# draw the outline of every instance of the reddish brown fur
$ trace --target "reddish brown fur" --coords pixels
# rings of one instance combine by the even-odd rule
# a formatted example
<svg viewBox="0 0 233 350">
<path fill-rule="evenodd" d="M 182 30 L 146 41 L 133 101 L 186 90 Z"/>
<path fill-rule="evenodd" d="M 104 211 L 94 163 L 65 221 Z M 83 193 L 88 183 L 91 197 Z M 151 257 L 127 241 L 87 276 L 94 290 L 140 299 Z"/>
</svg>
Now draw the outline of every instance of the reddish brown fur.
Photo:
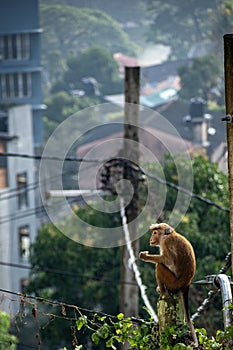
<svg viewBox="0 0 233 350">
<path fill-rule="evenodd" d="M 140 252 L 139 256 L 142 260 L 156 264 L 156 279 L 160 293 L 164 293 L 166 290 L 173 291 L 180 291 L 181 293 L 186 321 L 189 326 L 196 346 L 198 344 L 194 328 L 190 320 L 188 309 L 188 294 L 189 286 L 195 273 L 196 265 L 196 261 L 193 247 L 187 239 L 178 233 L 171 227 L 165 223 L 155 224 L 150 226 L 152 233 L 150 240 L 150 246 L 160 246 L 160 255 L 153 255 L 148 252 Z"/>
<path fill-rule="evenodd" d="M 163 223 L 150 226 L 152 233 L 150 240 L 150 246 L 160 246 L 160 255 L 153 255 L 146 252 L 140 252 L 140 258 L 145 261 L 155 263 L 157 264 L 156 271 L 156 278 L 161 294 L 167 289 L 171 291 L 179 290 L 186 286 L 190 285 L 192 279 L 195 273 L 196 263 L 194 251 L 189 241 L 184 237 L 176 232 L 175 230 L 165 223 Z M 165 234 L 165 230 L 170 230 L 169 234 Z"/>
</svg>

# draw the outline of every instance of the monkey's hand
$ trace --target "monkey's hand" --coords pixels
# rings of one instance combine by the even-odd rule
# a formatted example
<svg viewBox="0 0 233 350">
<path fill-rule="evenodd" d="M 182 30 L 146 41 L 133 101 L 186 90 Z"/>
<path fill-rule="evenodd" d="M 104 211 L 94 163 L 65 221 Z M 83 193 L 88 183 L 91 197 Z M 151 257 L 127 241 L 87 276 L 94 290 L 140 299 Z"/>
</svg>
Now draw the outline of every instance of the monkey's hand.
<svg viewBox="0 0 233 350">
<path fill-rule="evenodd" d="M 145 252 L 140 252 L 139 254 L 139 258 L 142 260 L 147 261 L 148 259 L 149 251 L 143 251 Z"/>
</svg>

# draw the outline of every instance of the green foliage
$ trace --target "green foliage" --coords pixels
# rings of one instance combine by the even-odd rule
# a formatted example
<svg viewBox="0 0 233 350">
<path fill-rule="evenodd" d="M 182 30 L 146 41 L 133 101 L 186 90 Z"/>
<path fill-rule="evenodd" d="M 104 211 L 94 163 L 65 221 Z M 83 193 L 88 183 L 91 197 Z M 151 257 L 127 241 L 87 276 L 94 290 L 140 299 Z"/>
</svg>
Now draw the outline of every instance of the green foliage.
<svg viewBox="0 0 233 350">
<path fill-rule="evenodd" d="M 46 141 L 59 124 L 67 118 L 73 114 L 78 112 L 88 107 L 97 103 L 99 99 L 91 97 L 91 98 L 86 96 L 80 97 L 75 97 L 71 95 L 64 91 L 60 91 L 51 95 L 45 99 L 45 103 L 47 107 L 43 120 L 44 126 L 44 140 Z"/>
<path fill-rule="evenodd" d="M 100 93 L 105 95 L 122 92 L 123 88 L 123 84 L 119 77 L 118 66 L 112 55 L 106 50 L 98 46 L 94 45 L 92 47 L 84 50 L 77 55 L 70 55 L 67 59 L 67 68 L 64 73 L 60 82 L 59 82 L 53 87 L 53 91 L 60 89 L 68 91 L 77 89 L 85 91 L 87 95 L 93 96 L 96 94 Z M 97 83 L 97 87 L 94 92 L 93 86 L 88 87 L 87 83 L 83 82 L 83 78 L 90 77 L 95 79 Z"/>
<path fill-rule="evenodd" d="M 40 7 L 41 23 L 43 28 L 46 29 L 45 45 L 52 45 L 48 48 L 52 51 L 58 49 L 64 55 L 71 53 L 69 52 L 77 53 L 86 48 L 95 45 L 99 45 L 113 53 L 123 50 L 129 53 L 133 51 L 133 46 L 129 41 L 127 35 L 121 29 L 119 24 L 112 17 L 101 11 L 87 8 L 83 9 L 77 8 L 71 6 L 51 5 L 43 5 Z"/>
<path fill-rule="evenodd" d="M 51 89 L 51 95 L 44 100 L 47 107 L 43 121 L 44 123 L 44 138 L 46 141 L 58 125 L 71 115 L 93 105 L 100 103 L 101 99 L 101 96 L 96 96 L 93 85 L 84 83 L 82 79 L 86 77 L 91 77 L 95 79 L 97 83 L 97 90 L 102 94 L 110 94 L 123 89 L 122 81 L 118 78 L 118 67 L 112 56 L 107 51 L 96 46 L 86 50 L 77 56 L 70 56 L 65 69 L 56 80 Z M 83 96 L 76 96 L 72 93 L 76 90 L 82 91 L 86 94 Z M 79 122 L 82 126 L 90 121 L 84 120 Z"/>
<path fill-rule="evenodd" d="M 207 101 L 211 92 L 211 89 L 216 88 L 221 88 L 219 78 L 221 75 L 220 66 L 221 68 L 220 62 L 216 56 L 212 55 L 207 56 L 193 59 L 193 61 L 184 66 L 182 66 L 178 69 L 178 73 L 181 79 L 181 89 L 179 92 L 180 97 L 184 99 L 188 100 L 196 96 L 200 96 Z"/>
<path fill-rule="evenodd" d="M 221 48 L 222 50 L 222 36 L 226 33 L 232 33 L 233 11 L 233 4 L 231 0 L 224 0 L 220 2 L 217 8 L 218 9 L 214 11 L 213 9 L 209 11 L 210 18 L 211 22 L 211 33 L 210 35 L 211 39 L 217 42 L 217 48 Z"/>
<path fill-rule="evenodd" d="M 101 348 L 110 348 L 115 350 L 118 349 L 119 344 L 128 344 L 128 349 L 147 350 L 157 350 L 161 349 L 166 350 L 194 350 L 191 339 L 187 335 L 187 328 L 183 326 L 181 327 L 167 327 L 164 333 L 159 334 L 158 329 L 151 320 L 144 321 L 140 320 L 133 320 L 131 317 L 125 318 L 121 312 L 116 318 L 105 316 L 98 316 L 96 313 L 92 319 L 81 316 L 76 322 L 76 327 L 79 332 L 84 332 L 86 328 L 90 331 L 92 343 L 97 344 L 101 343 Z M 232 326 L 223 331 L 216 331 L 216 337 L 208 337 L 206 330 L 204 328 L 196 329 L 196 331 L 199 343 L 198 349 L 203 350 L 210 350 L 215 349 L 217 350 L 230 349 L 233 332 L 233 327 Z"/>
<path fill-rule="evenodd" d="M 171 47 L 171 57 L 181 59 L 186 58 L 191 48 L 200 43 L 205 51 L 205 45 L 212 45 L 212 56 L 202 57 L 198 57 L 199 51 L 196 47 L 197 57 L 186 66 L 180 68 L 182 88 L 179 96 L 185 99 L 189 99 L 198 95 L 208 100 L 211 88 L 217 88 L 217 94 L 212 93 L 210 98 L 214 98 L 218 105 L 222 105 L 224 102 L 222 60 L 223 54 L 223 35 L 226 33 L 232 33 L 233 11 L 233 6 L 232 1 L 224 0 L 219 2 L 218 0 L 198 1 L 194 0 L 187 2 L 177 0 L 173 1 L 149 0 L 149 12 L 153 19 L 148 36 L 151 41 L 158 42 Z M 206 55 L 208 54 L 206 48 Z"/>
<path fill-rule="evenodd" d="M 106 249 L 96 249 L 81 245 L 63 235 L 52 225 L 48 224 L 43 226 L 38 233 L 36 240 L 32 247 L 32 253 L 31 257 L 32 271 L 27 292 L 30 293 L 35 292 L 39 295 L 45 298 L 61 301 L 76 305 L 85 305 L 85 308 L 93 309 L 97 306 L 102 309 L 113 314 L 117 313 L 119 305 L 120 256 L 120 252 L 118 248 Z M 59 346 L 61 341 L 65 341 L 65 345 L 71 343 L 71 324 L 59 318 L 50 323 L 46 320 L 41 320 L 42 324 L 48 322 L 47 327 L 42 327 L 41 332 L 43 342 L 49 349 L 53 346 Z M 100 213 L 95 219 L 95 223 L 100 226 L 110 226 L 112 223 L 112 217 Z M 78 209 L 78 213 L 83 220 L 87 220 L 91 217 L 90 209 Z M 78 227 L 73 225 L 73 230 L 82 231 L 82 226 Z M 74 315 L 71 311 L 67 310 L 67 317 L 73 317 Z M 89 239 L 87 231 L 85 239 Z M 60 310 L 55 310 L 58 314 L 60 314 Z M 84 324 L 85 317 L 81 320 Z M 72 227 L 72 223 L 68 224 Z M 58 335 L 62 333 L 62 337 Z"/>
<path fill-rule="evenodd" d="M 220 210 L 214 206 L 201 202 L 194 198 L 191 201 L 186 217 L 186 224 L 184 221 L 180 226 L 181 232 L 188 232 L 188 236 L 194 246 L 197 255 L 197 259 L 204 263 L 198 267 L 196 278 L 200 278 L 210 273 L 209 266 L 211 266 L 217 272 L 224 260 L 225 256 L 230 249 L 229 230 L 229 217 L 228 213 Z M 218 166 L 202 156 L 194 156 L 192 162 L 193 163 L 194 179 L 193 192 L 223 207 L 229 208 L 228 195 L 228 180 L 226 174 L 218 170 Z"/>
<path fill-rule="evenodd" d="M 126 2 L 123 0 L 119 0 L 116 2 L 109 2 L 109 0 L 88 0 L 88 2 L 84 2 L 83 0 L 49 0 L 49 2 L 52 6 L 52 4 L 67 5 L 76 7 L 80 9 L 83 8 L 98 9 L 108 14 L 114 18 L 122 23 L 128 21 L 130 19 L 139 21 L 142 17 L 142 11 L 145 10 L 145 3 L 141 0 L 129 0 Z M 44 4 L 48 3 L 48 0 L 41 0 L 40 3 Z"/>
<path fill-rule="evenodd" d="M 189 232 L 189 237 L 195 246 L 195 242 L 201 240 L 198 248 L 196 249 L 200 258 L 204 258 L 206 256 L 212 255 L 216 258 L 222 259 L 229 249 L 229 244 L 228 240 L 225 240 L 225 244 L 219 246 L 219 242 L 224 234 L 227 239 L 229 232 L 229 222 L 228 213 L 220 210 L 213 205 L 209 205 L 195 198 L 192 198 L 186 215 L 178 228 L 184 232 Z M 193 182 L 193 193 L 198 195 L 220 205 L 220 206 L 228 208 L 229 206 L 228 193 L 228 180 L 227 175 L 219 170 L 217 164 L 211 162 L 208 158 L 201 155 L 194 155 L 192 158 Z M 164 165 L 164 169 L 166 176 L 166 181 L 179 184 L 178 179 L 178 175 L 176 172 L 176 166 L 174 162 L 171 158 L 167 157 Z M 173 207 L 177 197 L 177 192 L 169 188 L 167 196 L 167 202 L 164 209 L 170 211 Z M 188 161 L 188 160 L 181 157 L 179 161 L 184 170 Z M 208 242 L 207 237 L 211 237 L 215 237 Z M 198 232 L 202 233 L 202 239 L 198 234 Z"/>
<path fill-rule="evenodd" d="M 204 276 L 218 273 L 220 268 L 224 265 L 226 255 L 230 250 L 229 213 L 221 210 L 212 205 L 209 205 L 195 198 L 192 198 L 186 212 L 176 230 L 188 238 L 191 242 L 195 250 L 197 262 L 197 268 L 194 281 L 201 280 Z M 217 164 L 213 163 L 205 156 L 193 154 L 192 158 L 193 184 L 193 193 L 198 195 L 227 208 L 229 207 L 228 179 L 226 174 L 220 171 Z M 187 185 L 189 185 L 189 174 L 190 168 L 186 165 L 190 163 L 186 157 L 178 155 L 174 162 L 171 156 L 166 156 L 163 166 L 163 170 L 167 181 L 179 185 L 179 179 L 176 164 L 183 169 L 184 179 L 187 172 Z M 197 327 L 205 327 L 209 334 L 214 334 L 217 329 L 221 329 L 222 325 L 222 315 L 220 294 L 215 299 L 215 303 L 210 306 L 209 311 L 211 314 L 211 323 L 205 314 L 200 316 L 196 322 Z M 166 222 L 169 218 L 177 198 L 177 190 L 167 187 L 166 200 L 163 212 L 159 220 Z M 200 299 L 207 298 L 207 290 L 203 287 L 198 287 L 193 283 L 190 292 L 190 299 L 191 313 L 195 311 L 200 304 Z M 159 194 L 163 189 L 162 185 L 155 181 L 151 181 L 150 187 L 154 200 L 155 205 L 151 209 L 151 216 L 148 220 L 147 227 L 153 222 L 153 213 L 156 212 L 156 206 L 159 201 Z M 144 264 L 140 262 L 139 266 L 142 273 L 142 277 L 143 281 L 151 281 L 154 275 L 154 270 L 153 266 L 148 266 L 144 269 Z M 140 239 L 140 250 L 148 250 L 148 245 L 149 235 L 146 235 Z M 156 303 L 154 291 L 148 288 L 148 293 L 149 299 Z M 148 171 L 153 174 L 158 174 L 157 166 L 151 164 Z M 190 200 L 189 196 L 184 195 L 184 199 Z M 177 215 L 181 215 L 178 211 Z"/>
<path fill-rule="evenodd" d="M 54 121 L 58 123 L 60 123 L 66 119 L 67 117 L 76 112 L 89 106 L 93 103 L 94 103 L 94 100 L 87 97 L 74 97 L 70 95 L 66 92 L 65 91 L 61 91 L 48 97 L 45 101 L 46 105 L 47 105 L 46 116 L 50 121 Z"/>
<path fill-rule="evenodd" d="M 137 349 L 148 350 L 153 348 L 152 331 L 151 327 L 154 325 L 150 322 L 142 321 L 136 322 L 129 318 L 125 318 L 123 314 L 119 313 L 116 318 L 105 316 L 99 316 L 95 314 L 92 320 L 86 319 L 83 323 L 83 315 L 77 320 L 76 325 L 78 331 L 85 327 L 91 331 L 91 339 L 96 346 L 100 343 L 107 348 L 117 349 L 119 344 L 123 344 L 128 343 L 131 349 Z"/>
<path fill-rule="evenodd" d="M 91 309 L 99 308 L 109 314 L 116 315 L 119 311 L 120 265 L 120 248 L 104 249 L 96 249 L 78 244 L 64 236 L 52 225 L 43 225 L 39 232 L 35 243 L 32 247 L 32 254 L 31 258 L 32 270 L 28 292 L 37 294 L 43 297 L 74 304 Z M 218 273 L 220 267 L 224 266 L 224 257 L 230 251 L 229 214 L 213 206 L 192 198 L 187 212 L 176 230 L 185 236 L 190 240 L 194 247 L 197 259 L 197 269 L 195 280 L 202 279 L 205 275 Z M 202 196 L 225 207 L 228 207 L 228 195 L 227 176 L 218 170 L 217 165 L 210 162 L 207 158 L 200 155 L 192 156 L 193 184 L 193 192 Z M 93 337 L 94 343 L 99 341 L 99 345 L 93 345 L 95 349 L 103 349 L 103 343 L 109 341 L 109 345 L 117 346 L 119 340 L 125 340 L 128 333 L 132 334 L 131 347 L 135 346 L 133 342 L 138 336 L 144 343 L 145 349 L 151 338 L 147 339 L 147 335 L 150 334 L 151 326 L 146 323 L 149 333 L 144 332 L 142 325 L 138 328 L 141 334 L 132 333 L 134 324 L 133 320 L 117 320 L 124 323 L 120 329 L 108 320 L 95 318 L 99 326 L 92 331 L 88 328 L 88 332 L 81 334 L 83 330 L 91 326 L 89 319 L 84 316 L 77 321 L 78 340 L 81 344 L 94 333 Z M 112 214 L 107 214 L 102 211 L 87 206 L 75 209 L 78 216 L 85 222 L 98 227 L 110 227 L 119 226 L 119 216 Z M 43 340 L 50 347 L 55 344 L 60 346 L 59 337 L 60 333 L 66 345 L 71 340 L 70 326 L 61 319 L 48 324 L 42 331 Z M 197 327 L 203 327 L 207 329 L 208 334 L 214 335 L 217 329 L 222 329 L 222 305 L 218 296 L 208 310 L 211 317 L 201 316 L 196 322 Z M 152 305 L 156 305 L 158 296 L 155 290 L 154 266 L 138 262 L 143 282 L 148 287 L 147 294 Z M 151 179 L 150 190 L 154 205 L 145 220 L 139 224 L 142 228 L 149 227 L 154 220 L 160 193 L 165 186 Z M 64 220 L 64 224 L 73 234 L 73 238 L 83 237 L 87 245 L 93 244 L 93 226 L 83 232 L 82 225 L 78 225 L 71 220 Z M 176 163 L 171 157 L 167 156 L 162 167 L 166 180 L 179 185 Z M 190 293 L 191 314 L 207 296 L 207 289 L 192 285 Z M 167 200 L 160 218 L 163 222 L 168 218 L 177 197 L 177 191 L 167 186 Z M 179 163 L 183 170 L 185 181 L 189 184 L 187 175 L 190 169 L 187 165 L 187 157 L 180 156 Z M 149 235 L 145 234 L 140 240 L 140 250 L 148 250 Z M 148 171 L 159 176 L 158 167 L 155 163 L 148 167 Z M 147 314 L 140 300 L 140 317 L 146 318 Z M 140 193 L 146 197 L 146 192 Z M 140 198 L 140 204 L 145 202 Z M 105 323 L 111 328 L 105 326 L 101 328 Z M 108 332 L 108 338 L 104 338 Z"/>
<path fill-rule="evenodd" d="M 220 343 L 224 345 L 226 349 L 230 349 L 232 347 L 233 331 L 233 325 L 232 325 L 228 327 L 223 331 L 218 330 L 216 333 L 216 340 Z"/>
<path fill-rule="evenodd" d="M 172 51 L 170 56 L 181 59 L 186 57 L 192 45 L 199 43 L 204 40 L 208 39 L 211 24 L 209 20 L 209 10 L 213 8 L 213 13 L 216 9 L 218 4 L 218 0 L 209 0 L 205 1 L 199 0 L 182 1 L 178 0 L 170 0 L 165 2 L 160 0 L 149 0 L 149 11 L 153 22 L 150 28 L 150 32 L 148 34 L 150 41 L 163 44 L 171 47 Z"/>
<path fill-rule="evenodd" d="M 41 5 L 40 10 L 41 26 L 44 31 L 42 45 L 43 58 L 44 66 L 49 74 L 49 81 L 55 81 L 60 78 L 64 68 L 67 57 L 72 53 L 74 55 L 80 54 L 82 50 L 92 46 L 97 45 L 112 53 L 121 52 L 132 53 L 135 48 L 124 31 L 120 27 L 116 21 L 105 13 L 98 10 L 90 9 L 81 9 L 76 7 L 61 5 Z M 54 57 L 59 65 L 54 64 Z"/>
<path fill-rule="evenodd" d="M 209 338 L 207 335 L 207 331 L 203 328 L 196 330 L 198 338 L 199 344 L 205 348 L 203 349 L 210 350 L 215 349 L 222 350 L 224 347 L 213 337 Z M 223 331 L 222 334 L 223 338 L 225 338 L 225 334 Z M 217 331 L 217 336 L 219 333 L 219 331 Z"/>
<path fill-rule="evenodd" d="M 14 350 L 16 349 L 17 339 L 14 335 L 10 334 L 10 315 L 4 312 L 0 311 L 0 350 Z"/>
<path fill-rule="evenodd" d="M 187 345 L 190 340 L 188 339 L 187 334 L 187 328 L 183 326 L 181 327 L 177 327 L 171 326 L 173 327 L 166 327 L 165 332 L 159 335 L 159 344 L 162 349 L 167 349 L 174 348 L 174 350 L 185 349 L 190 350 L 194 348 L 188 345 Z M 184 344 L 185 342 L 186 340 L 186 345 Z"/>
</svg>

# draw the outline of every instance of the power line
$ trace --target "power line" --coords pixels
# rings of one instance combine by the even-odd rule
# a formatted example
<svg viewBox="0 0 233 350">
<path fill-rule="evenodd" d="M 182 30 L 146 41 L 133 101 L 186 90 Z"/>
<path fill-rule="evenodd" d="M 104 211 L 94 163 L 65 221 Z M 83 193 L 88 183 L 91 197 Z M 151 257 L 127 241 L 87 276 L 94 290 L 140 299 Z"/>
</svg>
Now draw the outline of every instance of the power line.
<svg viewBox="0 0 233 350">
<path fill-rule="evenodd" d="M 19 219 L 23 219 L 27 217 L 28 217 L 42 213 L 45 213 L 46 211 L 46 210 L 43 204 L 40 206 L 28 209 L 25 213 L 23 213 L 20 215 L 16 216 L 16 214 L 7 215 L 0 217 L 0 225 L 5 223 L 14 221 Z M 71 200 L 68 202 L 71 204 L 77 200 L 75 199 Z M 61 205 L 64 203 L 58 203 L 55 205 Z"/>
<path fill-rule="evenodd" d="M 151 173 L 140 167 L 136 164 L 127 160 L 119 158 L 113 158 L 110 160 L 108 160 L 108 164 L 111 160 L 111 166 L 117 166 L 121 165 L 130 168 L 131 170 L 149 178 L 161 184 L 179 192 L 181 192 L 192 198 L 194 198 L 206 204 L 213 206 L 222 211 L 229 213 L 230 209 L 223 206 L 207 198 L 205 198 L 186 189 L 177 185 L 177 184 L 167 181 Z M 108 182 L 110 177 L 106 177 L 105 182 L 105 186 Z M 103 188 L 104 190 L 104 185 Z"/>
<path fill-rule="evenodd" d="M 1 194 L 0 195 L 0 202 L 4 201 L 5 200 L 11 199 L 17 197 L 18 197 L 18 196 L 20 192 L 20 190 L 12 190 L 11 192 L 12 194 L 7 194 L 9 195 L 5 196 Z M 26 187 L 26 191 L 28 192 L 29 191 L 36 190 L 34 189 L 38 188 L 39 184 L 35 184 L 34 186 Z M 10 193 L 10 191 L 8 192 Z"/>
<path fill-rule="evenodd" d="M 26 154 L 7 152 L 1 152 L 0 155 L 0 157 L 16 157 L 29 159 L 40 160 L 45 160 L 62 161 L 62 162 L 66 161 L 83 162 L 100 163 L 104 161 L 106 161 L 106 159 L 91 159 L 74 157 L 72 156 L 63 158 L 56 156 L 52 156 L 34 155 Z"/>
<path fill-rule="evenodd" d="M 30 265 L 26 265 L 8 262 L 6 262 L 0 261 L 0 265 L 2 266 L 18 268 L 23 269 L 31 270 L 32 272 L 36 272 L 40 271 L 47 272 L 52 274 L 56 274 L 64 276 L 67 276 L 75 278 L 83 278 L 96 281 L 101 281 L 99 282 L 104 283 L 108 284 L 116 281 L 112 279 L 103 279 L 100 277 L 91 276 L 84 274 L 79 274 L 74 272 L 66 271 L 58 269 L 53 269 L 45 267 L 42 268 L 38 267 L 31 267 Z M 136 285 L 138 284 L 126 281 L 124 281 L 120 280 L 119 283 L 121 284 L 125 284 Z M 148 287 L 151 288 L 155 286 L 153 286 Z"/>
<path fill-rule="evenodd" d="M 55 176 L 48 177 L 41 180 L 37 180 L 33 182 L 27 184 L 26 190 L 29 191 L 30 191 L 37 188 L 41 183 L 45 183 L 49 181 L 49 183 L 52 183 L 56 181 L 56 178 L 58 178 L 62 175 L 53 175 Z M 18 187 L 14 187 L 0 192 L 0 201 L 13 198 L 18 196 L 19 191 Z M 62 174 L 63 176 L 68 174 L 69 172 L 67 171 Z"/>
<path fill-rule="evenodd" d="M 16 216 L 15 214 L 3 216 L 4 217 L 0 217 L 0 225 L 9 222 L 14 221 L 20 219 L 24 219 L 24 218 L 32 216 L 38 214 L 43 213 L 45 210 L 44 206 L 37 206 L 39 207 L 35 207 L 28 210 L 24 214 Z"/>
<path fill-rule="evenodd" d="M 123 165 L 128 167 L 132 170 L 146 176 L 151 179 L 161 184 L 169 187 L 179 192 L 181 192 L 187 195 L 192 198 L 194 198 L 207 204 L 213 206 L 222 211 L 230 213 L 230 209 L 223 206 L 207 198 L 205 198 L 186 189 L 168 181 L 164 180 L 133 163 L 125 160 L 117 159 L 112 159 L 112 161 L 116 160 L 118 165 L 121 161 Z"/>
<path fill-rule="evenodd" d="M 139 172 L 143 175 L 145 175 L 154 180 L 160 183 L 176 190 L 184 193 L 193 198 L 195 198 L 209 205 L 214 206 L 220 210 L 227 212 L 230 212 L 230 209 L 222 206 L 217 203 L 210 200 L 192 192 L 179 186 L 175 184 L 162 179 L 148 172 L 144 169 L 140 168 L 135 169 L 135 164 L 131 165 L 130 166 L 130 162 L 120 158 L 112 158 L 112 160 L 116 160 L 124 165 L 129 167 L 135 171 Z M 100 163 L 109 161 L 109 159 L 89 159 L 85 158 L 69 157 L 61 158 L 56 156 L 52 156 L 34 155 L 14 153 L 4 152 L 0 153 L 0 157 L 20 157 L 32 159 L 43 160 L 67 161 L 85 162 Z"/>
<path fill-rule="evenodd" d="M 82 313 L 88 313 L 94 315 L 99 315 L 108 317 L 112 319 L 118 320 L 118 317 L 101 311 L 97 311 L 93 309 L 89 309 L 72 304 L 62 301 L 55 301 L 51 300 L 38 296 L 30 295 L 12 291 L 6 289 L 0 288 L 0 292 L 16 296 L 20 299 L 22 303 L 27 303 L 31 305 L 30 301 L 28 300 L 32 300 L 37 302 L 46 304 L 52 306 L 59 306 L 62 308 L 66 307 L 78 312 L 80 316 L 83 316 Z M 132 321 L 138 323 L 144 323 L 145 321 L 141 319 L 135 317 L 131 317 Z M 51 316 L 58 317 L 62 317 L 54 314 Z M 72 320 L 76 320 L 75 316 Z M 16 300 L 11 300 L 14 301 L 18 301 Z"/>
<path fill-rule="evenodd" d="M 36 207 L 27 209 L 27 211 L 26 212 L 21 214 L 21 215 L 16 216 L 16 214 L 15 213 L 10 215 L 1 216 L 0 219 L 0 224 L 1 224 L 13 221 L 20 219 L 26 218 L 27 217 L 45 212 L 46 212 L 45 206 L 43 205 Z M 69 200 L 69 204 L 75 203 L 76 202 L 76 198 Z M 56 203 L 56 206 L 60 206 L 64 204 L 62 203 Z"/>
<path fill-rule="evenodd" d="M 152 174 L 141 168 L 135 167 L 135 164 L 131 165 L 128 161 L 118 158 L 114 158 L 111 160 L 115 160 L 119 163 L 119 162 L 135 171 L 136 171 L 159 183 L 169 187 L 177 191 L 179 191 L 206 204 L 213 206 L 222 211 L 229 213 L 229 209 L 219 204 L 192 192 L 179 186 L 175 184 L 162 179 Z M 12 218 L 7 216 L 3 222 L 4 217 L 0 218 L 0 224 L 3 223 L 21 218 L 27 217 L 44 211 L 44 207 L 43 206 L 32 209 L 31 213 L 27 213 L 27 214 L 16 217 L 12 214 Z M 80 161 L 95 162 L 102 162 L 105 160 L 95 159 L 86 159 L 71 157 L 66 158 L 66 160 Z M 5 153 L 0 153 L 0 156 L 12 156 L 35 157 L 30 155 L 25 154 Z M 49 159 L 58 160 L 65 160 L 57 157 L 49 157 Z M 34 156 L 39 159 L 43 158 L 40 156 Z"/>
<path fill-rule="evenodd" d="M 26 212 L 21 215 L 16 216 L 16 214 L 7 215 L 0 217 L 0 225 L 5 223 L 28 217 L 34 215 L 46 212 L 45 206 L 43 205 L 40 206 L 28 209 Z M 78 200 L 75 198 L 70 200 L 69 199 L 69 204 L 75 203 Z M 61 206 L 64 204 L 62 203 L 56 203 L 56 206 Z"/>
<path fill-rule="evenodd" d="M 201 196 L 179 186 L 175 184 L 162 179 L 148 172 L 143 169 L 140 169 L 141 173 L 158 182 L 161 184 L 165 185 L 177 191 L 179 191 L 191 197 L 191 198 L 195 198 L 209 205 L 214 206 L 218 209 L 226 212 L 230 212 L 230 209 L 222 206 L 215 202 L 214 202 L 207 198 L 205 198 Z"/>
</svg>

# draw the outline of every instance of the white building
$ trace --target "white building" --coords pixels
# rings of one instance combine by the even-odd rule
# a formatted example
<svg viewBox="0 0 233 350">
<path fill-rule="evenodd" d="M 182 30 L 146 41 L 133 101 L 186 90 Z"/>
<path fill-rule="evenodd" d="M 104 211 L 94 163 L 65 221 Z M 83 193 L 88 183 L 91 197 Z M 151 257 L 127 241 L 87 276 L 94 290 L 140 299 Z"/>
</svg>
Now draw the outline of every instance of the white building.
<svg viewBox="0 0 233 350">
<path fill-rule="evenodd" d="M 34 241 L 36 234 L 35 192 L 36 185 L 34 159 L 12 156 L 4 158 L 0 157 L 0 288 L 6 290 L 17 292 L 22 292 L 28 277 L 29 269 L 22 266 L 29 266 L 29 253 L 30 243 Z M 0 152 L 4 152 L 16 154 L 34 154 L 33 139 L 32 110 L 30 105 L 23 105 L 15 107 L 9 109 L 5 116 L 0 115 Z M 14 313 L 18 307 L 17 303 L 11 303 L 8 298 L 10 295 L 3 293 L 0 297 L 1 302 L 0 308 L 9 313 Z"/>
</svg>

